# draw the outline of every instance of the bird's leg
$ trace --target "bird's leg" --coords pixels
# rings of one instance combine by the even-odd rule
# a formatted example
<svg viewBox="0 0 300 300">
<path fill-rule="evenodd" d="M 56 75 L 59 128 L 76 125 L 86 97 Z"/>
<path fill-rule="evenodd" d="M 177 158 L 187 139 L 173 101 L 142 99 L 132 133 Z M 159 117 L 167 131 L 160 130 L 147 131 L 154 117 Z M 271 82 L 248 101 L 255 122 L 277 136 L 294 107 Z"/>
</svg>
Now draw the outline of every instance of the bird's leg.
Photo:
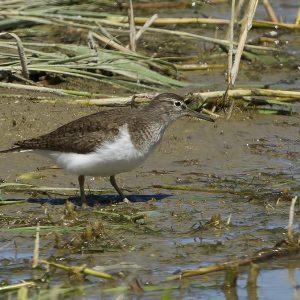
<svg viewBox="0 0 300 300">
<path fill-rule="evenodd" d="M 113 175 L 111 176 L 110 177 L 110 182 L 113 187 L 114 187 L 117 192 L 122 198 L 124 202 L 129 203 L 131 202 L 125 197 L 125 196 L 121 190 L 118 186 L 116 182 L 116 180 L 114 175 Z"/>
<path fill-rule="evenodd" d="M 84 175 L 79 175 L 78 178 L 79 186 L 80 190 L 80 194 L 82 206 L 86 206 L 87 204 L 87 200 L 85 194 L 84 185 L 85 179 Z"/>
</svg>

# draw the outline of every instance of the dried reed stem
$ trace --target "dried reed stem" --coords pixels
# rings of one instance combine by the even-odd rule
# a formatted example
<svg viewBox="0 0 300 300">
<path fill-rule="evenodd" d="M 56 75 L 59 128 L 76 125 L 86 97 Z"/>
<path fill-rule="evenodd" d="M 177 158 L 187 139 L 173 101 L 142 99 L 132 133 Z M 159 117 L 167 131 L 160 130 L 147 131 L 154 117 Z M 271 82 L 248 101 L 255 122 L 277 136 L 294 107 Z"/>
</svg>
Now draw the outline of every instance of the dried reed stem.
<svg viewBox="0 0 300 300">
<path fill-rule="evenodd" d="M 257 264 L 251 263 L 250 266 L 248 274 L 247 286 L 252 288 L 257 286 L 257 280 L 259 273 L 259 265 Z"/>
<path fill-rule="evenodd" d="M 94 50 L 96 55 L 97 55 L 98 49 L 97 51 L 98 47 L 98 46 L 95 41 L 94 37 L 91 30 L 90 32 L 89 30 L 88 35 L 88 45 L 90 49 Z"/>
<path fill-rule="evenodd" d="M 238 275 L 238 265 L 233 265 L 226 269 L 223 286 L 223 288 L 231 288 L 236 287 Z"/>
<path fill-rule="evenodd" d="M 43 103 L 54 103 L 52 104 L 59 103 L 72 104 L 86 105 L 90 105 L 105 106 L 109 107 L 122 106 L 126 106 L 131 105 L 132 101 L 132 97 L 131 96 L 129 97 L 120 97 L 92 99 L 41 99 L 34 102 Z M 141 103 L 150 101 L 148 97 L 141 96 L 141 97 L 137 96 L 138 99 L 135 100 L 136 103 Z"/>
<path fill-rule="evenodd" d="M 263 3 L 266 10 L 272 22 L 274 22 L 278 23 L 279 21 L 279 20 L 276 15 L 276 14 L 271 5 L 269 1 L 270 0 L 263 0 Z"/>
<path fill-rule="evenodd" d="M 286 23 L 278 22 L 264 21 L 258 20 L 254 20 L 253 23 L 253 27 L 262 28 L 277 28 L 275 27 L 286 29 L 300 29 L 300 24 Z"/>
<path fill-rule="evenodd" d="M 180 25 L 197 24 L 218 25 L 228 25 L 230 21 L 226 19 L 206 18 L 192 18 L 194 17 L 186 18 L 188 17 L 181 18 L 177 18 L 168 17 L 164 18 L 157 18 L 154 23 L 154 25 L 162 26 L 165 25 L 175 24 Z M 143 17 L 135 17 L 134 20 L 136 25 L 140 25 L 144 24 L 147 20 L 147 18 Z M 126 23 L 128 22 L 128 18 L 126 17 L 113 17 L 112 19 L 117 22 Z"/>
<path fill-rule="evenodd" d="M 295 21 L 295 25 L 300 25 L 300 6 L 298 9 L 297 16 Z"/>
<path fill-rule="evenodd" d="M 130 50 L 134 52 L 136 51 L 136 37 L 135 20 L 134 16 L 132 0 L 129 0 L 130 8 L 128 10 L 128 14 L 130 33 Z"/>
<path fill-rule="evenodd" d="M 69 266 L 61 264 L 59 264 L 54 262 L 50 262 L 45 260 L 41 260 L 38 262 L 44 264 L 47 266 L 51 266 L 70 272 L 79 273 L 105 279 L 113 279 L 113 277 L 109 274 L 104 272 L 100 272 L 90 268 L 83 266 L 77 267 L 79 266 Z"/>
<path fill-rule="evenodd" d="M 178 280 L 195 276 L 197 276 L 214 272 L 226 270 L 231 267 L 240 266 L 245 266 L 257 262 L 267 261 L 267 260 L 288 255 L 299 252 L 300 246 L 298 245 L 294 245 L 287 247 L 281 247 L 281 246 L 263 250 L 259 252 L 252 256 L 245 258 L 226 262 L 205 267 L 201 267 L 197 269 L 184 270 L 179 274 L 170 276 L 166 278 L 167 281 Z"/>
<path fill-rule="evenodd" d="M 229 90 L 228 92 L 228 96 L 230 97 L 239 98 L 246 96 L 257 96 L 278 97 L 289 98 L 290 101 L 295 100 L 299 100 L 300 98 L 300 92 L 296 91 L 273 90 L 270 89 L 237 89 L 233 90 Z M 224 93 L 224 91 L 211 91 L 213 92 L 194 93 L 190 95 L 192 99 L 194 98 L 198 98 L 202 101 L 206 101 L 210 99 L 222 97 Z"/>
<path fill-rule="evenodd" d="M 195 24 L 216 25 L 229 25 L 231 21 L 226 19 L 206 18 L 157 18 L 154 23 L 154 25 L 161 26 L 172 24 L 181 25 Z M 276 22 L 260 20 L 253 20 L 253 27 L 263 28 L 265 27 L 269 28 L 273 28 L 277 26 L 281 28 L 295 29 L 299 29 L 300 25 L 292 23 L 288 23 Z M 128 23 L 128 17 L 115 16 L 113 17 L 108 17 L 103 20 L 99 19 L 99 22 L 109 24 L 113 26 L 117 26 L 123 23 Z M 144 24 L 148 19 L 144 17 L 135 17 L 134 19 L 136 25 L 140 25 Z M 79 24 L 82 25 L 84 24 Z M 89 25 L 84 25 L 87 26 Z"/>
<path fill-rule="evenodd" d="M 130 105 L 133 97 L 122 97 L 100 98 L 100 94 L 98 98 L 84 99 L 76 98 L 66 99 L 62 98 L 58 99 L 46 99 L 38 98 L 34 99 L 35 102 L 44 103 L 58 103 L 62 102 L 72 104 L 88 105 L 111 106 L 119 106 Z M 247 96 L 253 96 L 280 97 L 282 102 L 293 101 L 298 101 L 300 98 L 300 92 L 294 91 L 259 89 L 236 89 L 228 91 L 228 97 L 241 98 Z M 12 88 L 54 93 L 60 95 L 70 96 L 75 94 L 75 92 L 68 94 L 69 90 L 58 90 L 41 87 L 9 83 L 4 83 L 0 82 L 0 88 Z M 220 98 L 224 95 L 224 91 L 219 91 L 205 92 L 189 94 L 188 97 L 194 101 L 198 101 L 199 105 L 200 105 L 204 102 L 216 101 L 214 100 Z M 155 93 L 148 93 L 146 94 L 137 94 L 136 102 L 147 102 L 151 98 L 157 94 Z M 82 96 L 96 96 L 86 92 Z"/>
<path fill-rule="evenodd" d="M 189 0 L 181 0 L 177 1 L 171 0 L 169 1 L 159 1 L 155 2 L 151 1 L 149 2 L 136 3 L 133 5 L 134 9 L 144 9 L 142 10 L 151 9 L 172 8 L 183 8 L 187 7 L 191 5 L 191 1 Z M 226 3 L 230 0 L 208 0 L 210 1 L 206 1 L 211 5 Z M 127 8 L 130 6 L 126 3 L 124 2 L 119 5 L 123 8 Z"/>
<path fill-rule="evenodd" d="M 101 41 L 106 44 L 106 45 L 111 47 L 124 53 L 133 54 L 134 52 L 127 48 L 119 44 L 108 38 L 104 36 L 99 34 L 92 31 L 91 32 L 91 36 L 92 36 L 97 39 Z"/>
<path fill-rule="evenodd" d="M 288 239 L 291 243 L 293 239 L 293 232 L 292 234 L 293 228 L 292 230 L 294 218 L 294 212 L 295 204 L 297 200 L 297 196 L 296 195 L 293 199 L 292 197 L 290 208 L 289 214 L 288 229 Z"/>
<path fill-rule="evenodd" d="M 23 44 L 20 38 L 15 33 L 3 32 L 1 34 L 0 32 L 0 36 L 4 35 L 8 35 L 12 37 L 16 40 L 20 62 L 22 69 L 22 74 L 24 78 L 29 79 L 29 74 L 27 66 L 27 60 L 24 49 Z"/>
<path fill-rule="evenodd" d="M 20 300 L 26 300 L 30 299 L 28 297 L 28 288 L 25 284 L 25 286 L 20 287 L 17 294 L 17 299 Z"/>
<path fill-rule="evenodd" d="M 175 64 L 176 69 L 182 71 L 202 70 L 215 69 L 224 69 L 227 67 L 223 64 Z"/>
<path fill-rule="evenodd" d="M 230 33 L 229 45 L 228 60 L 228 79 L 227 77 L 228 84 L 227 88 L 223 96 L 223 102 L 225 103 L 228 98 L 228 91 L 234 86 L 237 76 L 242 55 L 246 42 L 247 35 L 252 26 L 252 22 L 256 9 L 259 0 L 250 0 L 247 11 L 245 13 L 241 28 L 238 45 L 235 54 L 234 59 L 234 63 L 232 58 L 233 54 L 233 38 L 234 32 L 235 4 L 235 0 L 232 0 L 231 12 Z M 233 109 L 234 105 L 234 101 L 231 101 L 230 107 L 227 113 L 226 119 L 230 119 Z"/>
<path fill-rule="evenodd" d="M 0 80 L 0 88 L 17 89 L 28 90 L 38 92 L 44 92 L 51 93 L 56 95 L 65 96 L 75 96 L 73 95 L 80 96 L 84 96 L 88 97 L 93 96 L 101 96 L 100 94 L 96 95 L 93 93 L 82 91 L 70 90 L 56 89 L 52 88 L 27 85 L 19 84 L 15 83 L 11 83 L 1 82 Z"/>
<path fill-rule="evenodd" d="M 246 43 L 247 35 L 252 26 L 252 22 L 256 9 L 258 2 L 258 0 L 250 0 L 247 11 L 245 13 L 244 20 L 242 21 L 242 25 L 240 34 L 239 41 L 233 65 L 231 71 L 231 75 L 232 85 L 234 85 L 238 73 L 239 67 L 240 62 L 244 47 Z"/>
<path fill-rule="evenodd" d="M 32 268 L 36 268 L 38 266 L 39 256 L 39 244 L 40 240 L 39 238 L 40 230 L 40 226 L 38 222 L 36 229 L 36 236 L 34 244 L 34 250 L 33 255 Z"/>
<path fill-rule="evenodd" d="M 35 286 L 36 284 L 36 283 L 32 281 L 27 281 L 29 282 L 25 282 L 14 284 L 3 286 L 0 287 L 0 292 L 8 291 L 12 291 L 13 290 L 18 289 L 24 286 L 31 287 Z"/>
<path fill-rule="evenodd" d="M 97 29 L 96 26 L 80 23 L 78 23 L 78 19 L 76 16 L 62 15 L 60 14 L 59 16 L 54 13 L 45 15 L 41 15 L 40 17 L 36 17 L 36 14 L 32 15 L 28 12 L 26 16 L 15 10 L 16 11 L 0 11 L 0 15 L 12 18 L 15 18 L 21 21 L 29 21 L 38 23 L 43 24 L 49 24 L 64 25 L 64 23 L 69 23 L 69 25 L 81 28 L 90 29 Z M 162 25 L 160 26 L 171 24 L 196 24 L 219 25 L 227 25 L 231 22 L 226 19 L 204 18 L 157 18 L 154 23 L 156 25 Z M 129 17 L 119 16 L 108 16 L 105 18 L 88 18 L 82 17 L 80 21 L 93 21 L 97 23 L 100 23 L 119 27 L 128 25 Z M 281 28 L 296 29 L 300 29 L 300 24 L 275 22 L 259 20 L 253 20 L 253 27 L 262 27 L 273 28 L 277 26 Z M 142 17 L 135 17 L 134 20 L 136 25 L 141 25 L 145 23 L 148 18 Z M 76 22 L 69 22 L 65 20 L 72 20 Z"/>
<path fill-rule="evenodd" d="M 233 60 L 233 50 L 234 32 L 235 13 L 235 0 L 232 0 L 231 3 L 231 16 L 229 30 L 229 41 L 228 60 L 228 69 L 227 80 L 229 87 L 232 87 L 232 81 L 231 72 Z"/>
<path fill-rule="evenodd" d="M 147 21 L 145 23 L 142 27 L 141 26 L 139 30 L 135 35 L 135 47 L 137 41 L 142 35 L 153 23 L 158 17 L 158 15 L 156 14 L 151 17 L 152 18 L 147 19 Z M 130 45 L 125 46 L 128 48 L 131 48 Z M 134 53 L 133 51 L 132 53 Z"/>
<path fill-rule="evenodd" d="M 124 19 L 124 17 L 116 17 L 109 19 L 110 18 L 96 20 L 97 26 L 73 22 L 60 19 L 55 19 L 56 25 L 64 26 L 68 26 L 85 29 L 92 30 L 99 30 L 99 23 L 116 27 L 129 28 L 129 24 L 124 24 L 124 20 L 128 21 L 128 18 Z M 208 42 L 220 45 L 228 46 L 229 44 L 228 40 L 223 40 L 195 34 L 187 32 L 181 31 L 177 31 L 159 28 L 149 28 L 148 31 L 156 33 L 156 32 L 174 35 L 184 37 L 202 40 Z M 293 29 L 296 28 L 300 28 L 300 25 L 280 23 L 276 23 L 264 21 L 253 21 L 253 23 L 258 22 L 259 27 L 267 27 L 274 28 L 274 26 Z M 266 47 L 246 44 L 244 48 L 251 49 L 270 51 L 281 52 L 283 51 L 273 47 Z M 148 20 L 145 18 L 143 18 L 143 24 Z M 226 24 L 230 24 L 228 20 L 226 20 Z M 206 19 L 209 23 L 211 19 Z M 120 32 L 119 28 L 115 32 Z M 196 22 L 199 19 L 195 18 Z M 139 28 L 139 26 L 136 27 Z"/>
<path fill-rule="evenodd" d="M 155 14 L 150 18 L 145 22 L 145 23 L 139 30 L 136 34 L 135 37 L 135 41 L 137 41 L 141 36 L 155 21 L 158 17 L 158 16 L 159 15 Z"/>
</svg>

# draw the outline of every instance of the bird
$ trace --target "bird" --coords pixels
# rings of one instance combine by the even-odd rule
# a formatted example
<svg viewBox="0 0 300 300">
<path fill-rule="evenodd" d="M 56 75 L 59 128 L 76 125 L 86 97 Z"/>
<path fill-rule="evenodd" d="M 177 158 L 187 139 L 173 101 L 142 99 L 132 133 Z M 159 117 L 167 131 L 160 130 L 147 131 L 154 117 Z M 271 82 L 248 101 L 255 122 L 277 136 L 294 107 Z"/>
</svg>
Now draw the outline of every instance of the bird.
<svg viewBox="0 0 300 300">
<path fill-rule="evenodd" d="M 102 177 L 109 177 L 110 183 L 125 202 L 129 201 L 117 184 L 115 176 L 118 174 L 131 171 L 143 163 L 161 141 L 167 127 L 181 116 L 191 116 L 208 121 L 215 122 L 210 116 L 190 109 L 185 102 L 183 97 L 173 93 L 162 93 L 152 98 L 149 104 L 127 110 L 120 108 L 97 112 L 80 118 L 63 125 L 50 133 L 26 140 L 17 141 L 12 148 L 0 151 L 0 153 L 19 152 L 33 152 L 47 157 L 53 160 L 55 164 L 69 172 L 78 176 L 81 204 L 87 204 L 84 187 L 85 176 Z"/>
</svg>

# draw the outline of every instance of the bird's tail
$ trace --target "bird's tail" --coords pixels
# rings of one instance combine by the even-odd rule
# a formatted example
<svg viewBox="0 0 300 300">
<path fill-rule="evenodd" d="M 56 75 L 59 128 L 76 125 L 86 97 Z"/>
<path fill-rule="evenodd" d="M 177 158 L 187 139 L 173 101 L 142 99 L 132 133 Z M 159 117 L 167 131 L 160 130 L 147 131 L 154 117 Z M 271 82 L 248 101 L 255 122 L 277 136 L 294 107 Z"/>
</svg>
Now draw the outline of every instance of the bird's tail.
<svg viewBox="0 0 300 300">
<path fill-rule="evenodd" d="M 25 150 L 20 147 L 14 147 L 12 148 L 7 149 L 3 150 L 0 150 L 0 154 L 2 153 L 6 153 L 21 152 L 23 150 Z"/>
</svg>

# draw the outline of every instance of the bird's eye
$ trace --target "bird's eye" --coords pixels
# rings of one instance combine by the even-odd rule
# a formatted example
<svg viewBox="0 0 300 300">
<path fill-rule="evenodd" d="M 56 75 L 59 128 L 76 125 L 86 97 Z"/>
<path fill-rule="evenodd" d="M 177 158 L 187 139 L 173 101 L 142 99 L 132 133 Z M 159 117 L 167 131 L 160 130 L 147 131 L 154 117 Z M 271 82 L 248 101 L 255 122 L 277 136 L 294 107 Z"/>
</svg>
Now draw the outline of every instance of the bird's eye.
<svg viewBox="0 0 300 300">
<path fill-rule="evenodd" d="M 179 101 L 177 101 L 173 104 L 176 104 L 174 105 L 178 107 L 181 106 L 181 102 Z"/>
</svg>

